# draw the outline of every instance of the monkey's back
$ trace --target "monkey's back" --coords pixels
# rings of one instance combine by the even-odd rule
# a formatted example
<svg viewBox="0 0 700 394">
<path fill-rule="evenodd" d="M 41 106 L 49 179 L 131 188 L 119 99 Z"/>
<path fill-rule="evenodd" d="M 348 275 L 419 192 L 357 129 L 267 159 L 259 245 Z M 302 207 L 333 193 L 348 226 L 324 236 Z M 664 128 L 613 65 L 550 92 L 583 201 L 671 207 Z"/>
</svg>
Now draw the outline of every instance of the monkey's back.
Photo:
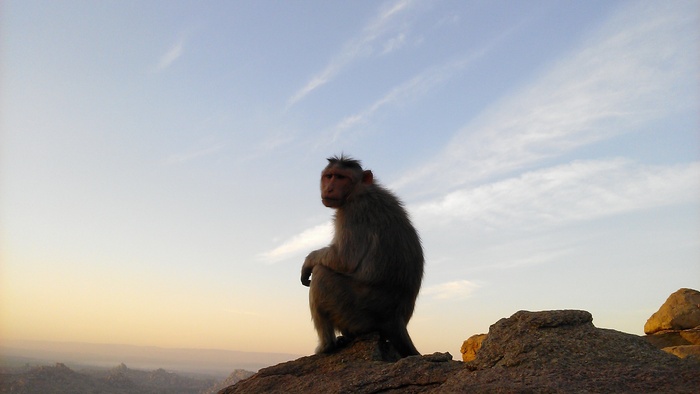
<svg viewBox="0 0 700 394">
<path fill-rule="evenodd" d="M 341 242 L 338 246 L 341 253 L 353 245 L 364 244 L 365 253 L 356 274 L 357 279 L 365 283 L 385 287 L 390 291 L 402 294 L 414 302 L 420 288 L 423 276 L 424 258 L 420 238 L 400 200 L 392 192 L 378 184 L 367 187 L 364 192 L 356 196 L 343 207 L 336 212 L 336 221 L 341 221 L 347 235 L 344 240 L 335 240 Z"/>
</svg>

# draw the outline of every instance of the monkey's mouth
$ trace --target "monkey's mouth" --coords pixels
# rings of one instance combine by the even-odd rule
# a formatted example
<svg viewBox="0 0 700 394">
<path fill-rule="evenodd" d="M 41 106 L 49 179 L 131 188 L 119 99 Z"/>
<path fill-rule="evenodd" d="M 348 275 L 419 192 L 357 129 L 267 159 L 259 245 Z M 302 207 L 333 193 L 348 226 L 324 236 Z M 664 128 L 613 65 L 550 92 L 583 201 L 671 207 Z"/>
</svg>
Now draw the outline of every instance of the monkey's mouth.
<svg viewBox="0 0 700 394">
<path fill-rule="evenodd" d="M 338 206 L 342 204 L 342 200 L 341 199 L 329 198 L 322 198 L 322 203 L 327 207 L 334 207 Z"/>
</svg>

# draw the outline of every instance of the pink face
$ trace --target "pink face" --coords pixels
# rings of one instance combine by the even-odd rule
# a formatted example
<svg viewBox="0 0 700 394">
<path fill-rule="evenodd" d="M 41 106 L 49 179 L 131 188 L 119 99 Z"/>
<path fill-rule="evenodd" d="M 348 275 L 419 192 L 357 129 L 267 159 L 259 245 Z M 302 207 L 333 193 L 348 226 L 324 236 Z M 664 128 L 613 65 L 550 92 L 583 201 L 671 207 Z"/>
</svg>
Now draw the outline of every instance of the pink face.
<svg viewBox="0 0 700 394">
<path fill-rule="evenodd" d="M 322 173 L 321 180 L 321 190 L 322 202 L 326 207 L 337 208 L 343 205 L 347 197 L 353 190 L 357 182 L 355 180 L 353 171 L 337 167 L 326 168 Z"/>
</svg>

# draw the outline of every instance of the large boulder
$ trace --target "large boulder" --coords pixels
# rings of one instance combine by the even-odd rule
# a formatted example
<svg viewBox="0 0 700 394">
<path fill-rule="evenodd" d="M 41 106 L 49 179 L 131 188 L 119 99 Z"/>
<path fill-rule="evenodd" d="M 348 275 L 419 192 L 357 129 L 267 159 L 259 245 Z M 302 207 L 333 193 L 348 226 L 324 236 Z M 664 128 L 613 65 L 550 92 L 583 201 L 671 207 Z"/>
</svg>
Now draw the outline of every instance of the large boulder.
<svg viewBox="0 0 700 394">
<path fill-rule="evenodd" d="M 639 336 L 593 327 L 591 314 L 585 311 L 556 311 L 534 312 L 521 311 L 492 325 L 474 360 L 470 362 L 453 361 L 449 352 L 399 359 L 390 344 L 380 340 L 376 334 L 361 338 L 333 354 L 313 355 L 264 369 L 253 376 L 221 391 L 221 393 L 295 393 L 318 392 L 353 393 L 399 392 L 404 393 L 503 393 L 526 392 L 560 393 L 579 392 L 657 392 L 696 393 L 700 383 L 700 363 L 684 360 L 659 350 Z"/>
<path fill-rule="evenodd" d="M 461 345 L 462 360 L 466 362 L 471 361 L 475 359 L 477 353 L 481 347 L 483 342 L 488 335 L 486 334 L 475 334 L 463 342 L 462 347 Z"/>
<path fill-rule="evenodd" d="M 309 356 L 260 370 L 257 374 L 221 391 L 222 394 L 246 393 L 369 393 L 398 391 L 408 393 L 424 392 L 429 388 L 437 387 L 443 383 L 457 371 L 464 369 L 463 363 L 454 361 L 449 353 L 438 353 L 427 356 L 413 356 L 401 359 L 397 352 L 386 342 L 380 340 L 376 333 L 357 339 L 346 347 L 334 353 Z"/>
<path fill-rule="evenodd" d="M 682 330 L 691 329 L 700 326 L 700 293 L 696 290 L 686 288 L 682 288 L 671 294 L 659 310 L 648 319 L 644 327 L 645 334 L 653 334 L 661 331 L 670 330 Z"/>
</svg>

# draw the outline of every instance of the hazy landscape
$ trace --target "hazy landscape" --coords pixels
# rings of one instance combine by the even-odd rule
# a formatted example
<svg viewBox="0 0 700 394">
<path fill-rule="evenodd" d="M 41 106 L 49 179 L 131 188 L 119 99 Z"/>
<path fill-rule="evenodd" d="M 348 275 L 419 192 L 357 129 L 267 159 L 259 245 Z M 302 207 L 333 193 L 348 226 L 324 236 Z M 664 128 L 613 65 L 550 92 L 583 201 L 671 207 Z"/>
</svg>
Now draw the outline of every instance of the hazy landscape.
<svg viewBox="0 0 700 394">
<path fill-rule="evenodd" d="M 52 365 L 56 363 L 63 363 L 70 366 L 89 366 L 112 367 L 123 363 L 133 368 L 146 369 L 155 369 L 160 368 L 175 371 L 210 374 L 214 376 L 226 376 L 236 369 L 243 369 L 255 371 L 263 367 L 298 358 L 301 355 L 277 353 L 244 352 L 212 349 L 177 349 L 123 345 L 33 341 L 4 341 L 0 346 L 0 354 L 3 360 L 13 359 L 22 363 Z"/>
<path fill-rule="evenodd" d="M 0 347 L 0 392 L 11 392 L 34 393 L 50 391 L 55 393 L 66 392 L 74 393 L 87 392 L 114 393 L 207 393 L 214 392 L 252 374 L 263 367 L 295 359 L 300 356 L 290 354 L 245 352 L 211 349 L 175 349 L 121 345 L 30 341 L 4 341 Z"/>
</svg>

